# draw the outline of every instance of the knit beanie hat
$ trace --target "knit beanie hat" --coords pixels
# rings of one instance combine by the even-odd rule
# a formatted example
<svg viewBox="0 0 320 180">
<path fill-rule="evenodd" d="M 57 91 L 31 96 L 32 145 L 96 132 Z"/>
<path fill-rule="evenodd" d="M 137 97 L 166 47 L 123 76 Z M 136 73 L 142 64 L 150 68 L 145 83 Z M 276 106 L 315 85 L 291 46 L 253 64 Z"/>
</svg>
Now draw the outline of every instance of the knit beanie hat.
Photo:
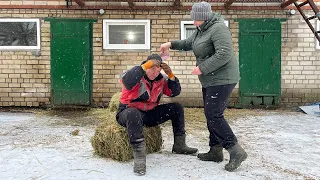
<svg viewBox="0 0 320 180">
<path fill-rule="evenodd" d="M 160 55 L 156 54 L 152 54 L 148 56 L 147 59 L 142 62 L 142 64 L 143 64 L 149 60 L 154 59 L 160 62 L 160 65 L 162 63 L 162 59 Z"/>
<path fill-rule="evenodd" d="M 196 3 L 192 6 L 191 15 L 191 19 L 193 20 L 204 21 L 209 20 L 210 14 L 212 13 L 211 6 L 209 3 L 202 1 L 203 2 Z"/>
</svg>

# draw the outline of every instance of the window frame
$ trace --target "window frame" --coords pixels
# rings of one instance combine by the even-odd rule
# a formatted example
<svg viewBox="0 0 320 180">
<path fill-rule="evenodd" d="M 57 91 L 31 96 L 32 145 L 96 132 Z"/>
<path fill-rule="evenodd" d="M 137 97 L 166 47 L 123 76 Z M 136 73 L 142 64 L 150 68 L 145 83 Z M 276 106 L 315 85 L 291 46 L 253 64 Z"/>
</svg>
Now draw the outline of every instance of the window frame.
<svg viewBox="0 0 320 180">
<path fill-rule="evenodd" d="M 194 21 L 181 21 L 180 24 L 180 35 L 181 35 L 180 39 L 182 40 L 186 39 L 186 28 L 188 27 L 195 26 L 193 25 Z M 229 22 L 230 21 L 226 20 L 223 22 L 225 23 L 228 28 L 229 26 Z"/>
<path fill-rule="evenodd" d="M 135 49 L 150 50 L 151 45 L 151 33 L 150 20 L 145 19 L 141 20 L 129 19 L 124 20 L 122 19 L 103 19 L 103 49 L 115 49 L 120 50 Z M 144 25 L 145 27 L 145 44 L 109 44 L 109 36 L 108 38 L 109 30 L 109 25 Z"/>
<path fill-rule="evenodd" d="M 0 22 L 36 22 L 37 30 L 37 46 L 0 46 L 0 50 L 40 50 L 41 46 L 41 40 L 40 23 L 40 19 L 34 18 L 27 18 L 29 19 L 21 18 L 0 18 Z"/>
</svg>

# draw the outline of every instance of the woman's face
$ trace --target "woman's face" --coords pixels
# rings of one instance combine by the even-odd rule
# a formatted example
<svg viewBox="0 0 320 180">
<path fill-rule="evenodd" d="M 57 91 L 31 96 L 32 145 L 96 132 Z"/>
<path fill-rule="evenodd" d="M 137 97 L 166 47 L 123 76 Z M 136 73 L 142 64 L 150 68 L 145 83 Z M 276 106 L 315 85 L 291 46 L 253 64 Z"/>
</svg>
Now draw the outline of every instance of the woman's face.
<svg viewBox="0 0 320 180">
<path fill-rule="evenodd" d="M 162 67 L 154 66 L 146 70 L 146 73 L 147 77 L 151 80 L 153 80 L 160 74 L 161 68 Z"/>
<path fill-rule="evenodd" d="M 198 27 L 205 22 L 203 21 L 199 21 L 195 20 L 194 23 L 194 25 Z"/>
</svg>

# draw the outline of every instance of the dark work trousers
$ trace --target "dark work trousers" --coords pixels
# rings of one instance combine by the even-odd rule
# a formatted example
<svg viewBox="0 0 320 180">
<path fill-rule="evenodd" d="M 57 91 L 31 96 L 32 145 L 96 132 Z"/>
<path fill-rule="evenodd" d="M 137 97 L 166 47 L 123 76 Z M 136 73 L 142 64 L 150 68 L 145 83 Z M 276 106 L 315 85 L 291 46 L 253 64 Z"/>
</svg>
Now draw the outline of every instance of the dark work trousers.
<svg viewBox="0 0 320 180">
<path fill-rule="evenodd" d="M 168 104 L 162 104 L 157 106 L 153 109 L 148 111 L 141 111 L 135 108 L 128 108 L 122 111 L 119 115 L 117 120 L 119 124 L 127 128 L 128 133 L 130 142 L 132 144 L 138 143 L 144 140 L 143 131 L 143 126 L 151 127 L 158 125 L 167 121 L 171 119 L 172 122 L 173 132 L 175 136 L 180 136 L 185 134 L 185 130 L 184 113 L 183 107 L 178 103 L 170 103 Z"/>
<path fill-rule="evenodd" d="M 224 110 L 226 110 L 228 97 L 229 97 L 236 84 L 229 84 L 227 85 L 211 86 L 206 88 L 202 88 L 205 115 L 207 120 L 207 127 L 210 134 L 209 139 L 210 137 L 209 146 L 211 147 L 215 145 L 220 144 L 227 149 L 232 146 L 237 142 L 237 139 L 225 118 L 224 117 Z"/>
</svg>

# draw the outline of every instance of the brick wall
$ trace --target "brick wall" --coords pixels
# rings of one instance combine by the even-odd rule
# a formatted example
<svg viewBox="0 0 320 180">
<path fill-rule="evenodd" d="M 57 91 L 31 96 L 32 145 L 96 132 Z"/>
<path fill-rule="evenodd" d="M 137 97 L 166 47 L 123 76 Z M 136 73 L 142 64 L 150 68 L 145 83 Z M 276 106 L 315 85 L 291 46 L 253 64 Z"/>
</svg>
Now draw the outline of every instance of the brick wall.
<svg viewBox="0 0 320 180">
<path fill-rule="evenodd" d="M 307 25 L 304 21 L 298 12 L 295 16 L 289 17 L 288 21 L 283 23 L 282 42 L 282 103 L 292 106 L 300 105 L 312 102 L 320 102 L 320 49 L 316 49 L 315 46 L 316 41 L 314 36 L 311 31 Z M 312 13 L 310 10 L 305 13 L 311 15 Z M 316 21 L 312 21 L 315 28 L 316 26 Z"/>
<path fill-rule="evenodd" d="M 35 51 L 0 51 L 0 106 L 38 106 L 44 104 L 50 104 L 50 23 L 44 22 L 42 18 L 46 17 L 77 18 L 93 18 L 98 19 L 98 23 L 94 23 L 93 36 L 94 55 L 93 70 L 93 99 L 94 105 L 101 106 L 107 105 L 110 98 L 114 93 L 120 91 L 119 74 L 131 67 L 138 64 L 152 52 L 157 52 L 161 43 L 180 38 L 180 20 L 189 20 L 189 11 L 181 11 L 135 10 L 131 11 L 125 10 L 106 10 L 104 15 L 98 15 L 97 10 L 93 10 L 25 9 L 0 9 L 0 17 L 7 18 L 41 18 L 41 49 L 39 57 Z M 320 65 L 319 50 L 315 50 L 315 39 L 307 25 L 300 20 L 300 14 L 289 17 L 288 22 L 282 22 L 282 104 L 289 106 L 295 106 L 309 102 L 320 101 Z M 116 19 L 118 18 L 129 19 L 151 19 L 151 51 L 142 50 L 114 51 L 102 50 L 102 41 L 97 41 L 96 37 L 102 39 L 102 19 Z M 170 51 L 171 61 L 168 61 L 174 72 L 179 78 L 182 85 L 182 91 L 181 96 L 172 99 L 175 101 L 181 102 L 186 106 L 202 106 L 201 89 L 199 82 L 196 76 L 190 74 L 195 65 L 195 58 L 191 52 Z M 220 10 L 216 10 L 217 13 L 221 13 L 229 22 L 229 26 L 233 35 L 234 47 L 238 56 L 238 23 L 233 20 L 237 18 L 286 18 L 286 10 L 254 10 L 242 11 L 232 10 L 228 11 Z M 237 100 L 237 89 L 235 89 L 229 101 L 232 106 Z M 171 99 L 165 98 L 164 102 L 172 101 Z"/>
<path fill-rule="evenodd" d="M 18 51 L 0 50 L 0 106 L 38 106 L 42 104 L 48 104 L 50 95 L 50 57 L 49 34 L 49 25 L 42 22 L 41 27 L 41 56 L 35 56 L 36 51 Z M 20 18 L 38 18 L 45 17 L 48 15 L 38 13 L 42 11 L 19 9 L 0 9 L 0 17 L 3 18 L 9 17 Z"/>
</svg>

